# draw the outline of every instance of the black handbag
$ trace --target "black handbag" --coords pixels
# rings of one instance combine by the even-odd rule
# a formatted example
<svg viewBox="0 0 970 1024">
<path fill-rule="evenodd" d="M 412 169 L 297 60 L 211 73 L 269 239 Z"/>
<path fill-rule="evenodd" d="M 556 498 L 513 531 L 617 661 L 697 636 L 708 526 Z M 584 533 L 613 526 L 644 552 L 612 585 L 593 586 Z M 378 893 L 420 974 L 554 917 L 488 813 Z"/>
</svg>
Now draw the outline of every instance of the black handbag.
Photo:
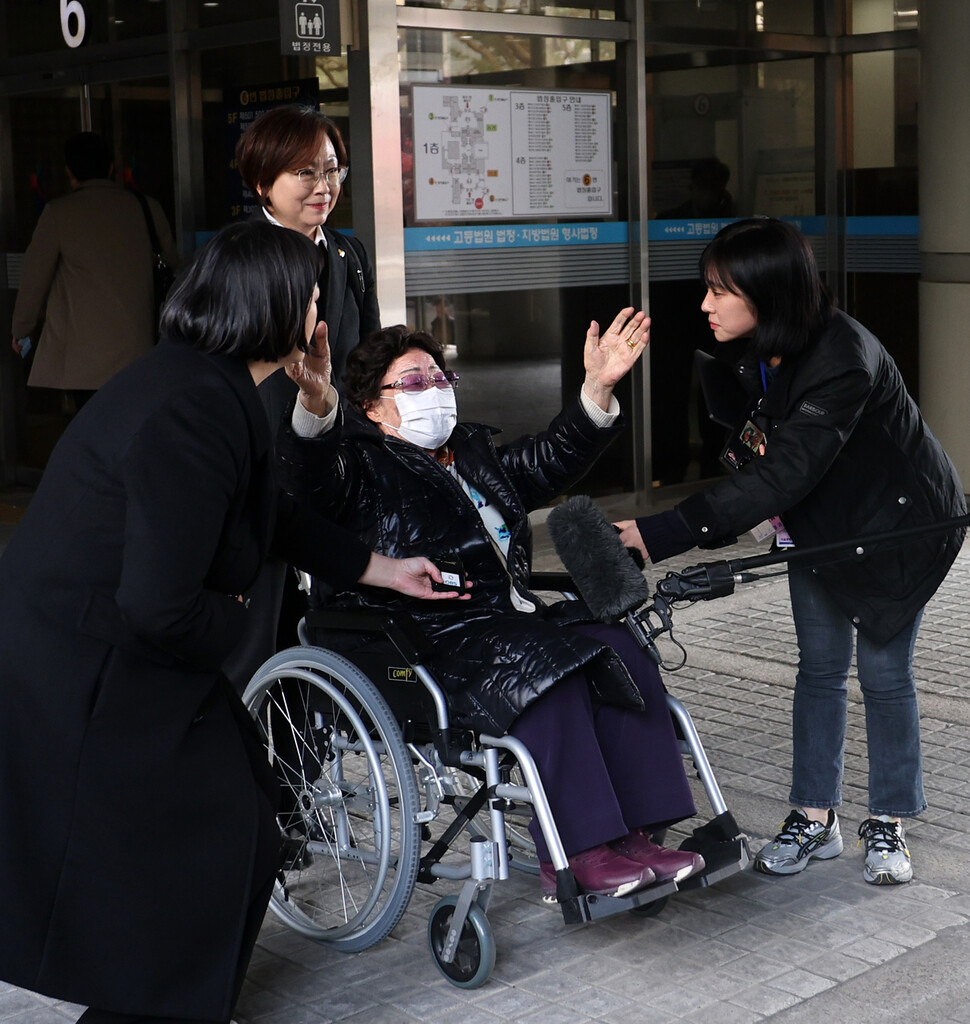
<svg viewBox="0 0 970 1024">
<path fill-rule="evenodd" d="M 142 207 L 148 230 L 152 251 L 153 299 L 153 319 L 155 335 L 157 341 L 160 314 L 163 303 L 175 279 L 175 273 L 166 263 L 163 256 L 159 239 L 147 200 L 140 192 L 133 192 Z"/>
</svg>

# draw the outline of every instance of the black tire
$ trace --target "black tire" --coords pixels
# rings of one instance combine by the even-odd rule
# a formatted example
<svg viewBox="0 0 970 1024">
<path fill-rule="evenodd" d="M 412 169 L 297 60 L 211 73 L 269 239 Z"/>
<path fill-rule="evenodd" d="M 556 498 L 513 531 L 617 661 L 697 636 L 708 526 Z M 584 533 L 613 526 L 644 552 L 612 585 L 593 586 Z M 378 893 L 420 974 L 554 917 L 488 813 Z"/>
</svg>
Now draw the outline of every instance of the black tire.
<svg viewBox="0 0 970 1024">
<path fill-rule="evenodd" d="M 485 913 L 478 904 L 473 903 L 464 924 L 453 961 L 444 963 L 442 956 L 458 897 L 449 896 L 440 900 L 435 906 L 429 919 L 428 930 L 429 947 L 436 964 L 441 972 L 450 983 L 460 988 L 471 989 L 479 987 L 487 981 L 493 971 L 496 957 L 496 948 L 492 930 Z"/>
<path fill-rule="evenodd" d="M 667 904 L 670 896 L 663 896 L 649 903 L 641 905 L 632 909 L 631 913 L 634 913 L 642 917 L 654 917 L 661 913 Z"/>
<path fill-rule="evenodd" d="M 282 865 L 269 907 L 287 924 L 310 939 L 354 953 L 382 940 L 400 920 L 414 891 L 420 855 L 419 798 L 412 763 L 398 726 L 377 689 L 353 664 L 330 650 L 302 646 L 279 652 L 259 669 L 242 697 L 254 718 L 281 783 L 284 799 L 279 819 L 283 842 Z"/>
</svg>

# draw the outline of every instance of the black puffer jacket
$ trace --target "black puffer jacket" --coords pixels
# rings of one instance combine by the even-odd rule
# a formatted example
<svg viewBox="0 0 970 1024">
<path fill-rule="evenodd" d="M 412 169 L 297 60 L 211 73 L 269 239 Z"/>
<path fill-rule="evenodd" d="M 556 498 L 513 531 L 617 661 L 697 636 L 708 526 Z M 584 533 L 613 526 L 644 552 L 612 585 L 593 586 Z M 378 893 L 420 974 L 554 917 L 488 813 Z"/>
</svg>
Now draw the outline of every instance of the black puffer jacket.
<svg viewBox="0 0 970 1024">
<path fill-rule="evenodd" d="M 675 510 L 690 536 L 681 549 L 731 538 L 778 513 L 797 546 L 805 548 L 944 520 L 966 514 L 963 488 L 953 465 L 906 390 L 897 367 L 880 342 L 859 323 L 839 311 L 802 354 L 782 361 L 760 404 L 759 419 L 768 434 L 765 454 L 713 487 L 681 502 Z M 913 538 L 902 546 L 871 548 L 863 555 L 815 569 L 831 596 L 863 633 L 879 645 L 889 641 L 933 595 L 959 551 L 965 529 Z M 638 520 L 649 551 L 651 523 Z"/>
<path fill-rule="evenodd" d="M 531 531 L 527 515 L 577 481 L 616 435 L 620 424 L 604 430 L 593 425 L 577 399 L 558 415 L 545 432 L 495 448 L 492 428 L 479 424 L 458 424 L 450 440 L 458 473 L 502 511 L 510 533 L 508 569 L 497 552 L 476 509 L 452 474 L 417 446 L 388 436 L 367 420 L 348 409 L 344 428 L 312 440 L 299 439 L 288 429 L 278 438 L 278 462 L 284 488 L 358 534 L 370 548 L 393 557 L 458 555 L 473 586 L 470 601 L 429 603 L 370 591 L 360 599 L 372 605 L 403 604 L 421 624 L 439 650 L 429 665 L 448 695 L 456 723 L 502 733 L 534 698 L 573 670 L 585 665 L 592 685 L 605 700 L 637 708 L 641 701 L 624 667 L 611 649 L 561 626 L 566 621 L 578 621 L 577 602 L 549 608 L 527 589 L 531 558 Z M 509 591 L 514 581 L 517 592 L 537 606 L 537 613 L 516 611 Z"/>
</svg>

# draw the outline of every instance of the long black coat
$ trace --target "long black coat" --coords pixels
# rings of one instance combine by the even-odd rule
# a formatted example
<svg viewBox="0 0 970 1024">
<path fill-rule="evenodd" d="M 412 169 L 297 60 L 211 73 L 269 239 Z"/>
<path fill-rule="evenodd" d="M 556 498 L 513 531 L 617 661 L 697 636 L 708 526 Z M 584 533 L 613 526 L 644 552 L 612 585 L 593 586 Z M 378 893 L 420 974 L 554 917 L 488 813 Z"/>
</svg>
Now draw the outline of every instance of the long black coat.
<svg viewBox="0 0 970 1024">
<path fill-rule="evenodd" d="M 366 336 L 380 328 L 380 321 L 373 268 L 362 243 L 354 238 L 323 228 L 327 241 L 325 266 L 318 281 L 320 295 L 317 305 L 318 320 L 327 322 L 334 385 L 339 385 L 348 354 Z M 283 559 L 269 559 L 265 565 L 256 584 L 247 593 L 253 613 L 249 630 L 223 667 L 240 693 L 259 666 L 280 648 L 297 643 L 296 627 L 305 610 L 305 597 Z M 274 437 L 292 405 L 299 389 L 281 368 L 262 382 L 258 389 Z M 253 219 L 265 219 L 263 212 L 258 211 Z"/>
<path fill-rule="evenodd" d="M 267 551 L 273 548 L 346 586 L 362 573 L 369 553 L 356 539 L 297 507 L 272 485 L 269 430 L 252 378 L 242 360 L 200 354 L 181 342 L 165 341 L 108 382 L 73 421 L 51 458 L 40 487 L 0 560 L 0 931 L 0 978 L 58 998 L 128 1014 L 227 1019 L 248 934 L 266 907 L 250 907 L 252 896 L 273 874 L 274 786 L 243 708 L 221 679 L 218 668 L 245 628 L 248 612 L 233 596 L 248 587 Z"/>
<path fill-rule="evenodd" d="M 420 622 L 438 650 L 429 666 L 447 693 L 456 723 L 502 734 L 532 700 L 570 672 L 585 666 L 592 685 L 605 699 L 637 708 L 641 703 L 623 664 L 609 647 L 561 627 L 560 608 L 548 609 L 528 589 L 531 554 L 530 510 L 542 506 L 578 480 L 621 429 L 619 423 L 605 430 L 595 427 L 576 399 L 554 419 L 547 431 L 495 448 L 489 426 L 459 423 L 449 441 L 458 473 L 502 511 L 511 536 L 507 568 L 497 553 L 477 511 L 452 474 L 413 444 L 383 434 L 369 421 L 348 409 L 346 427 L 314 440 L 300 440 L 287 428 L 277 438 L 283 487 L 350 529 L 376 550 L 395 557 L 457 554 L 474 585 L 469 602 L 443 602 L 432 607 L 404 599 L 409 611 Z M 537 614 L 516 611 L 509 590 L 514 580 L 517 591 L 538 606 Z M 385 597 L 374 591 L 369 603 L 385 605 Z M 572 612 L 583 606 L 569 602 Z"/>
<path fill-rule="evenodd" d="M 765 456 L 751 460 L 741 471 L 676 506 L 695 543 L 706 544 L 731 537 L 778 513 L 798 547 L 807 547 L 941 521 L 966 513 L 963 488 L 953 465 L 906 390 L 897 367 L 880 342 L 860 324 L 843 313 L 836 313 L 824 330 L 801 355 L 783 360 L 761 403 L 760 414 L 768 426 Z M 816 570 L 832 598 L 861 631 L 878 644 L 889 641 L 933 595 L 958 553 L 965 530 L 924 535 L 901 546 L 868 551 L 865 556 Z"/>
</svg>

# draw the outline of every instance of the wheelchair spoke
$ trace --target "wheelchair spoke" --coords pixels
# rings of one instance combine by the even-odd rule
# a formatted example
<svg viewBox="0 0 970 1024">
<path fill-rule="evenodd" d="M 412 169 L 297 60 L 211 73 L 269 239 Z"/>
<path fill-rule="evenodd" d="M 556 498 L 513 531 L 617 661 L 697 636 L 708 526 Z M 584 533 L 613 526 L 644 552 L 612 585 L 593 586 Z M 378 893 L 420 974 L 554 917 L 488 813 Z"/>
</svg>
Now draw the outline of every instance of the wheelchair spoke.
<svg viewBox="0 0 970 1024">
<path fill-rule="evenodd" d="M 281 652 L 249 686 L 245 699 L 255 717 L 285 795 L 279 818 L 284 848 L 280 880 L 270 906 L 294 928 L 320 941 L 337 943 L 348 949 L 366 948 L 393 927 L 410 898 L 421 844 L 416 823 L 418 797 L 411 764 L 397 726 L 371 684 L 350 665 L 329 652 L 309 648 L 309 652 Z"/>
</svg>

